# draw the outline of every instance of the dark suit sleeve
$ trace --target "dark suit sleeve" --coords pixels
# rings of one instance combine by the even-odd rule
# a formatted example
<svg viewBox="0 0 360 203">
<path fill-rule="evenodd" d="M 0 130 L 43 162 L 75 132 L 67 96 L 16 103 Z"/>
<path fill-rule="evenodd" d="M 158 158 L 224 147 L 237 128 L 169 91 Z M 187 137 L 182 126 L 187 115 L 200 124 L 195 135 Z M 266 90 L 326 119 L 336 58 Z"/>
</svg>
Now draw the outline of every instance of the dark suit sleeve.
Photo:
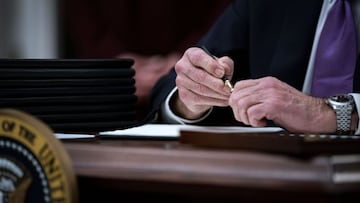
<svg viewBox="0 0 360 203">
<path fill-rule="evenodd" d="M 152 88 L 151 99 L 150 114 L 155 113 L 159 110 L 162 104 L 166 99 L 169 93 L 175 88 L 176 84 L 175 85 L 176 73 L 175 71 L 173 67 L 173 69 L 171 69 L 169 73 L 158 80 L 153 89 Z"/>
<path fill-rule="evenodd" d="M 228 7 L 215 23 L 206 35 L 199 41 L 198 46 L 204 45 L 217 56 L 229 56 L 240 60 L 244 59 L 245 63 L 247 63 L 247 50 L 246 52 L 248 41 L 247 37 L 248 35 L 248 0 L 237 0 L 228 6 Z M 176 73 L 173 68 L 170 72 L 159 80 L 153 89 L 151 96 L 150 114 L 156 112 L 160 109 L 161 105 L 165 100 L 167 96 L 175 86 Z M 227 112 L 232 121 L 233 120 L 231 111 L 227 108 L 215 108 L 214 112 Z M 213 125 L 214 121 L 211 116 L 201 124 L 209 124 Z M 247 74 L 246 70 L 244 74 Z"/>
<path fill-rule="evenodd" d="M 218 56 L 231 56 L 233 52 L 237 52 L 240 50 L 248 49 L 249 35 L 249 5 L 247 0 L 237 0 L 227 8 L 223 14 L 215 23 L 204 37 L 199 41 L 199 46 L 205 45 L 212 53 Z"/>
<path fill-rule="evenodd" d="M 227 9 L 223 14 L 215 23 L 206 35 L 199 41 L 198 46 L 206 46 L 209 51 L 213 54 L 218 57 L 227 56 L 231 58 L 234 62 L 234 77 L 232 78 L 233 82 L 249 78 L 250 74 L 249 65 L 249 41 L 250 43 L 249 34 L 249 26 L 250 22 L 249 18 L 251 9 L 248 0 L 237 0 L 227 8 Z"/>
</svg>

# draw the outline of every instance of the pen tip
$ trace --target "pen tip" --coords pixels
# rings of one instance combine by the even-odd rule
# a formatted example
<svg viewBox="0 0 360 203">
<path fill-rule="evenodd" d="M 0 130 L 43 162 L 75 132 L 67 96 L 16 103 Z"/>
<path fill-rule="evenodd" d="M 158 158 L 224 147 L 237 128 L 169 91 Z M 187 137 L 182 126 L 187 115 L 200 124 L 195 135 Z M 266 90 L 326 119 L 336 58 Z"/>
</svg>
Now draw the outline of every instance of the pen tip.
<svg viewBox="0 0 360 203">
<path fill-rule="evenodd" d="M 230 88 L 230 92 L 233 92 L 234 88 L 233 90 L 233 85 L 231 83 L 227 78 L 225 81 L 224 79 L 225 83 L 224 81 L 225 85 L 226 86 Z"/>
</svg>

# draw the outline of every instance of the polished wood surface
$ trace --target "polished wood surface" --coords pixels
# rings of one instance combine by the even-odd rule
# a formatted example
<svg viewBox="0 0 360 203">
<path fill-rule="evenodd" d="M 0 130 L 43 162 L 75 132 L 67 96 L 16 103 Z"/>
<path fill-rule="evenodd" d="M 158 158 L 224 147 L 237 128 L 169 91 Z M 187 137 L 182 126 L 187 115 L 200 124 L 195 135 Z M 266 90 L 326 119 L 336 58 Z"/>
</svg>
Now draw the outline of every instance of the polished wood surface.
<svg viewBox="0 0 360 203">
<path fill-rule="evenodd" d="M 277 154 L 270 154 L 250 151 L 199 148 L 186 145 L 173 141 L 94 139 L 92 140 L 64 141 L 65 146 L 72 160 L 79 182 L 80 198 L 81 202 L 95 201 L 110 202 L 146 200 L 180 202 L 224 202 L 240 201 L 273 202 L 316 202 L 346 202 L 360 200 L 360 155 L 327 155 L 304 158 L 294 157 Z"/>
</svg>

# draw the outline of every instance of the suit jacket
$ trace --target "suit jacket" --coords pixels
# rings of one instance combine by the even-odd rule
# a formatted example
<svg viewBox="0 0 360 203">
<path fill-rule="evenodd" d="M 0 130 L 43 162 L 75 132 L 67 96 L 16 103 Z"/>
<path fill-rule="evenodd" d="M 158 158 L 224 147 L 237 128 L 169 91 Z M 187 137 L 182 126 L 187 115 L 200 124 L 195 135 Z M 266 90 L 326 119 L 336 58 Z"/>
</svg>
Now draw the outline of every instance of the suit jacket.
<svg viewBox="0 0 360 203">
<path fill-rule="evenodd" d="M 301 91 L 304 82 L 318 20 L 321 10 L 323 0 L 275 0 L 271 1 L 263 0 L 236 0 L 228 8 L 199 43 L 199 45 L 205 45 L 215 56 L 230 56 L 234 61 L 234 73 L 233 82 L 246 78 L 258 78 L 266 76 L 273 76 L 285 82 Z M 171 89 L 175 87 L 175 81 L 176 74 L 173 69 L 168 75 L 159 80 L 153 91 L 153 109 L 157 109 L 164 100 Z M 360 70 L 358 62 L 354 79 L 354 92 L 360 92 Z M 209 118 L 202 124 L 215 124 L 219 125 L 218 120 Z M 226 108 L 217 108 L 214 114 L 225 111 L 231 115 L 233 114 Z"/>
</svg>

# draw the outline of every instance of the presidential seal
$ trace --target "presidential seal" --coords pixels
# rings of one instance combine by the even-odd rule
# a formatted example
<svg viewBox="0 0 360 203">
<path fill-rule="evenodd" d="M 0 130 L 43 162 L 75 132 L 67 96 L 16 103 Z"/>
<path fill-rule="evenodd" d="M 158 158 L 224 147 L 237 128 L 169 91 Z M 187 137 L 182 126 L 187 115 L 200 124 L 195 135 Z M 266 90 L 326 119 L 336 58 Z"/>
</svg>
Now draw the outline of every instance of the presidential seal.
<svg viewBox="0 0 360 203">
<path fill-rule="evenodd" d="M 75 175 L 72 168 L 72 164 L 65 149 L 60 141 L 55 137 L 53 133 L 44 123 L 30 115 L 20 111 L 9 109 L 0 109 L 0 203 L 59 203 L 72 203 L 77 202 L 77 187 Z"/>
</svg>

